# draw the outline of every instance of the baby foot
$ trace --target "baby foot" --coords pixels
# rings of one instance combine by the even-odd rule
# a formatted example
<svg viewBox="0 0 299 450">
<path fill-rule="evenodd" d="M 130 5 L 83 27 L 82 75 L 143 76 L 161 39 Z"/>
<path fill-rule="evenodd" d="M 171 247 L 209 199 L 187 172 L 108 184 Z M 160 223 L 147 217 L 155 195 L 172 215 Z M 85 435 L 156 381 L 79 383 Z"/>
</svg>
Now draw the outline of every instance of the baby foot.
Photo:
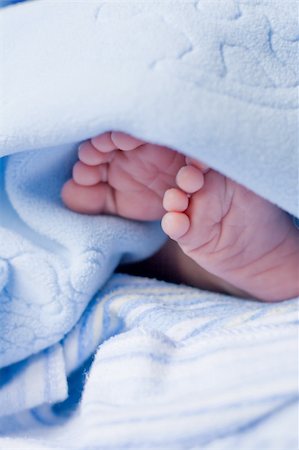
<svg viewBox="0 0 299 450">
<path fill-rule="evenodd" d="M 83 143 L 79 148 L 79 161 L 73 166 L 73 178 L 64 185 L 62 192 L 62 199 L 69 208 L 77 212 L 88 214 L 96 214 L 103 213 L 117 215 L 127 218 L 141 220 L 160 220 L 164 213 L 162 203 L 163 195 L 167 189 L 175 186 L 175 178 L 178 171 L 185 163 L 185 157 L 179 153 L 158 145 L 150 144 L 120 132 L 108 132 Z"/>
<path fill-rule="evenodd" d="M 288 215 L 277 207 L 238 184 L 213 170 L 209 170 L 192 159 L 189 165 L 181 168 L 177 175 L 177 188 L 172 188 L 165 193 L 163 204 L 167 212 L 162 220 L 162 227 L 166 234 L 178 243 L 182 250 L 200 266 L 239 289 L 247 295 L 268 301 L 287 299 L 299 295 L 299 275 L 298 271 L 299 253 L 299 234 Z"/>
</svg>

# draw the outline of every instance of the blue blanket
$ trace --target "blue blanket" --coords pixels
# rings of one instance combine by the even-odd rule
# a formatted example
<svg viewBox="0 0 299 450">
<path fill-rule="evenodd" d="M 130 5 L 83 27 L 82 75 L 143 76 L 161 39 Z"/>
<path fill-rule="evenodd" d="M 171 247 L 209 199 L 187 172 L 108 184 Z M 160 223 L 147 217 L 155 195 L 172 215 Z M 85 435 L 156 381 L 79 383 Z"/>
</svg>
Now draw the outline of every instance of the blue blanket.
<svg viewBox="0 0 299 450">
<path fill-rule="evenodd" d="M 11 404 L 23 406 L 38 399 L 48 403 L 65 398 L 67 381 L 64 373 L 70 374 L 68 381 L 69 398 L 53 407 L 45 405 L 27 412 L 3 418 L 0 422 L 0 433 L 10 436 L 18 431 L 19 436 L 26 435 L 28 440 L 0 439 L 0 449 L 26 445 L 43 449 L 102 449 L 145 448 L 176 449 L 197 448 L 220 449 L 297 449 L 297 368 L 298 304 L 296 300 L 270 305 L 240 300 L 223 295 L 146 279 L 120 275 L 115 275 L 93 300 L 76 326 L 65 339 L 51 349 L 3 371 L 8 384 L 2 387 L 1 405 L 11 409 Z M 96 356 L 74 371 L 98 346 Z M 78 402 L 77 414 L 68 417 Z"/>
<path fill-rule="evenodd" d="M 143 259 L 158 249 L 165 239 L 158 223 L 140 223 L 107 216 L 88 217 L 64 209 L 59 194 L 63 181 L 69 177 L 79 142 L 109 129 L 120 130 L 150 141 L 169 146 L 200 159 L 298 217 L 298 145 L 297 126 L 298 104 L 298 69 L 296 64 L 299 35 L 296 19 L 297 2 L 235 0 L 167 2 L 118 1 L 51 2 L 40 0 L 25 2 L 1 10 L 0 135 L 0 429 L 0 448 L 27 448 L 135 448 L 274 448 L 296 448 L 296 389 L 297 301 L 267 305 L 128 276 L 111 276 L 119 262 Z M 76 410 L 78 415 L 63 423 Z"/>
</svg>

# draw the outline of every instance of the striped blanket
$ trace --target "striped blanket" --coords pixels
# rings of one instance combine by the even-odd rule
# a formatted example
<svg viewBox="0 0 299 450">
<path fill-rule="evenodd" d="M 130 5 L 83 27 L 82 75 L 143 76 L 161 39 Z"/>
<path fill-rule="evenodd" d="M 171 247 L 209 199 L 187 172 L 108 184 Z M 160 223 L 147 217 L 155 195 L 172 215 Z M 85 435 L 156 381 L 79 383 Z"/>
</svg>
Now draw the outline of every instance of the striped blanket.
<svg viewBox="0 0 299 450">
<path fill-rule="evenodd" d="M 0 18 L 0 425 L 0 449 L 72 449 L 85 450 L 132 449 L 297 450 L 298 364 L 298 299 L 276 304 L 264 304 L 163 282 L 113 273 L 118 264 L 146 258 L 162 245 L 165 238 L 158 223 L 143 223 L 105 216 L 83 216 L 66 210 L 59 197 L 62 184 L 69 177 L 79 143 L 106 130 L 118 130 L 176 149 L 201 160 L 298 217 L 298 22 L 298 2 L 291 0 L 177 0 L 146 2 L 137 0 L 21 1 L 0 0 Z"/>
<path fill-rule="evenodd" d="M 45 405 L 25 413 L 4 418 L 0 422 L 1 435 L 26 435 L 26 440 L 11 438 L 0 439 L 0 449 L 19 448 L 58 449 L 121 449 L 125 448 L 214 449 L 297 449 L 296 417 L 298 394 L 297 386 L 298 302 L 292 301 L 269 305 L 230 297 L 148 279 L 116 274 L 94 299 L 72 332 L 51 350 L 20 365 L 13 379 L 0 392 L 13 395 L 20 406 L 39 394 L 46 404 L 58 395 L 66 395 L 67 375 L 72 373 L 68 380 L 69 398 L 53 407 Z M 8 378 L 14 374 L 11 368 L 6 374 Z M 94 357 L 85 359 L 96 350 Z"/>
</svg>

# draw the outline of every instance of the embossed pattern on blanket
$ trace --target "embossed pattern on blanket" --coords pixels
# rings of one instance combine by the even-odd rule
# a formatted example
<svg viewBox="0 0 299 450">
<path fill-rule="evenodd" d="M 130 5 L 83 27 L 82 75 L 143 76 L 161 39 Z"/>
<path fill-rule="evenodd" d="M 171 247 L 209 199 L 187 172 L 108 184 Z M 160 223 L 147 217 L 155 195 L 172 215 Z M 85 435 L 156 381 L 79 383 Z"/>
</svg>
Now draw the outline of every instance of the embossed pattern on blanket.
<svg viewBox="0 0 299 450">
<path fill-rule="evenodd" d="M 298 104 L 294 91 L 298 85 L 299 77 L 296 61 L 298 33 L 298 29 L 293 21 L 293 13 L 292 8 L 285 9 L 284 17 L 279 17 L 277 9 L 278 3 L 274 1 L 268 2 L 253 2 L 249 0 L 211 1 L 198 1 L 192 2 L 182 2 L 171 8 L 168 2 L 157 2 L 153 11 L 149 8 L 149 13 L 156 13 L 146 21 L 140 16 L 139 27 L 147 22 L 148 27 L 152 21 L 178 28 L 178 16 L 180 17 L 179 30 L 184 47 L 181 52 L 169 57 L 154 57 L 148 64 L 152 70 L 167 71 L 170 77 L 178 77 L 201 88 L 234 97 L 242 101 L 277 108 L 297 108 Z M 104 54 L 108 57 L 121 47 L 122 39 L 136 22 L 136 14 L 144 14 L 144 8 L 134 5 L 135 13 L 131 18 L 127 11 L 115 20 L 109 20 L 109 9 L 112 18 L 114 5 L 105 5 L 98 12 L 97 21 L 105 36 Z M 135 57 L 141 56 L 144 44 L 135 43 Z M 125 61 L 126 55 L 120 52 L 116 55 L 120 62 Z M 192 6 L 194 10 L 192 23 L 189 17 Z"/>
<path fill-rule="evenodd" d="M 107 280 L 121 259 L 131 260 L 150 254 L 161 245 L 165 238 L 159 229 L 159 225 L 154 223 L 143 224 L 112 217 L 86 217 L 67 210 L 62 204 L 59 194 L 62 185 L 74 158 L 73 146 L 64 147 L 41 152 L 31 152 L 10 157 L 5 166 L 2 159 L 2 178 L 4 182 L 0 190 L 1 211 L 0 224 L 0 368 L 29 356 L 56 343 L 74 326 L 93 296 Z"/>
<path fill-rule="evenodd" d="M 67 2 L 45 2 L 41 0 L 2 10 L 4 36 L 3 61 L 7 62 L 3 70 L 6 88 L 3 94 L 3 114 L 6 120 L 0 122 L 0 150 L 2 154 L 81 140 L 109 129 L 117 129 L 131 133 L 148 140 L 173 147 L 202 160 L 293 214 L 297 215 L 297 146 L 298 73 L 297 60 L 299 32 L 297 20 L 298 2 L 274 0 L 202 0 L 143 2 L 102 1 L 76 2 L 69 8 Z M 21 39 L 13 31 L 20 20 L 22 24 Z M 31 105 L 31 115 L 27 114 L 27 105 Z M 40 24 L 38 28 L 32 27 L 32 23 Z"/>
<path fill-rule="evenodd" d="M 69 444 L 69 429 L 79 449 L 102 442 L 105 449 L 133 446 L 167 445 L 172 449 L 201 444 L 213 448 L 262 448 L 273 448 L 273 443 L 295 449 L 294 425 L 289 436 L 285 437 L 285 428 L 294 420 L 294 405 L 298 398 L 296 390 L 297 304 L 289 302 L 278 305 L 264 305 L 159 283 L 116 277 L 98 294 L 120 260 L 141 258 L 157 249 L 163 240 L 158 224 L 131 223 L 114 217 L 84 217 L 63 209 L 58 192 L 71 167 L 78 142 L 109 129 L 122 130 L 147 140 L 167 145 L 199 158 L 295 215 L 297 211 L 298 141 L 297 131 L 298 85 L 297 49 L 299 37 L 295 1 L 265 0 L 195 0 L 165 2 L 103 1 L 61 2 L 38 0 L 1 10 L 1 85 L 0 156 L 11 155 L 0 160 L 0 369 L 1 415 L 17 414 L 0 420 L 3 433 L 42 424 L 57 423 L 48 404 L 65 400 L 68 394 L 68 376 L 101 344 L 83 394 L 79 418 L 56 439 L 53 432 L 53 445 Z M 252 432 L 250 444 L 241 440 Z M 165 426 L 163 435 L 160 424 L 162 415 Z M 48 447 L 47 438 L 37 445 Z M 177 371 L 185 364 L 186 372 Z M 127 383 L 134 373 L 133 383 Z"/>
</svg>

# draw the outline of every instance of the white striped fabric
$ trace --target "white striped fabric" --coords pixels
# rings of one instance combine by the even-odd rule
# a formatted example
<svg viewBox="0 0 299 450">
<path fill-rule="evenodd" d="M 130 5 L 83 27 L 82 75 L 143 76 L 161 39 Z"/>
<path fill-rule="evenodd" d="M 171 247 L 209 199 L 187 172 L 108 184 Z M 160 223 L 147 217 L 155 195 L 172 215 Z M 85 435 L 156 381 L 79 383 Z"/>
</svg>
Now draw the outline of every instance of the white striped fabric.
<svg viewBox="0 0 299 450">
<path fill-rule="evenodd" d="M 61 374 L 62 387 L 67 374 L 83 362 L 90 353 L 97 350 L 87 376 L 81 375 L 84 368 L 69 377 L 69 406 L 51 408 L 44 406 L 22 414 L 2 418 L 1 433 L 22 433 L 40 443 L 41 448 L 103 449 L 142 448 L 167 448 L 171 449 L 200 448 L 216 449 L 237 448 L 247 449 L 247 441 L 254 448 L 274 448 L 274 438 L 278 445 L 275 449 L 296 449 L 297 359 L 298 331 L 297 300 L 276 304 L 267 304 L 239 299 L 148 279 L 116 274 L 94 300 L 77 325 L 60 345 L 64 355 L 65 372 Z M 24 377 L 34 392 L 36 384 L 29 371 Z M 83 385 L 82 397 L 76 409 L 76 395 Z M 71 412 L 75 414 L 60 427 L 65 414 Z M 45 365 L 39 367 L 40 375 L 47 377 Z M 56 387 L 60 387 L 57 376 Z"/>
</svg>

